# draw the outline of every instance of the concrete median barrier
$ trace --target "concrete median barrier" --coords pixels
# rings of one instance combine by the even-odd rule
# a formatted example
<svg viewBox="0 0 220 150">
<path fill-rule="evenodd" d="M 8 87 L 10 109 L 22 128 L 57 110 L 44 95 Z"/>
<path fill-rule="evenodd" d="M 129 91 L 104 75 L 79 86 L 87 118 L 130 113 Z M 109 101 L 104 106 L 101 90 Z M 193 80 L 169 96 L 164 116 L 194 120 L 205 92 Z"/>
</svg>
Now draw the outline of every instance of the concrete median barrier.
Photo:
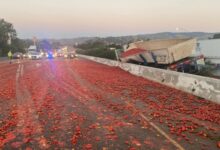
<svg viewBox="0 0 220 150">
<path fill-rule="evenodd" d="M 205 77 L 189 74 L 166 70 L 155 68 L 137 65 L 133 64 L 123 63 L 116 61 L 96 57 L 81 55 L 79 55 L 79 57 L 91 60 L 96 62 L 101 63 L 106 65 L 119 67 L 124 70 L 129 72 L 132 74 L 146 78 L 174 88 L 190 93 L 197 96 L 214 102 L 220 104 L 220 80 L 211 78 Z"/>
</svg>

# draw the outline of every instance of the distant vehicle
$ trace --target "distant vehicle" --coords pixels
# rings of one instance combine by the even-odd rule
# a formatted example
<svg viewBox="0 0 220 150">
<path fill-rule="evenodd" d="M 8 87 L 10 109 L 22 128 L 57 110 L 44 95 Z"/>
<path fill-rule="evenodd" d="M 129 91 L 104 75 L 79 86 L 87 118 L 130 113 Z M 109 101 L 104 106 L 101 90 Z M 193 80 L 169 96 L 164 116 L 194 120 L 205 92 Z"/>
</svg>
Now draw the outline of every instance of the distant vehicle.
<svg viewBox="0 0 220 150">
<path fill-rule="evenodd" d="M 52 52 L 48 52 L 46 55 L 47 58 L 49 59 L 53 59 L 54 57 L 54 56 Z"/>
<path fill-rule="evenodd" d="M 12 57 L 14 59 L 22 59 L 23 58 L 23 54 L 19 52 L 15 52 Z"/>
<path fill-rule="evenodd" d="M 48 59 L 52 59 L 56 57 L 57 57 L 57 53 L 55 52 L 51 52 L 51 51 L 47 53 L 46 56 Z"/>
<path fill-rule="evenodd" d="M 76 56 L 75 52 L 69 52 L 64 54 L 64 58 L 75 58 Z"/>
<path fill-rule="evenodd" d="M 37 51 L 37 47 L 34 45 L 30 45 L 28 49 L 29 52 L 33 51 Z"/>
<path fill-rule="evenodd" d="M 42 52 L 40 52 L 41 56 L 44 57 L 46 56 L 46 53 Z"/>
<path fill-rule="evenodd" d="M 61 52 L 58 52 L 57 55 L 57 57 L 63 57 L 65 55 Z"/>
<path fill-rule="evenodd" d="M 28 58 L 31 59 L 41 59 L 42 57 L 40 53 L 38 52 L 29 52 L 28 54 Z"/>
<path fill-rule="evenodd" d="M 28 54 L 26 53 L 24 53 L 23 56 L 23 58 L 28 58 Z"/>
</svg>

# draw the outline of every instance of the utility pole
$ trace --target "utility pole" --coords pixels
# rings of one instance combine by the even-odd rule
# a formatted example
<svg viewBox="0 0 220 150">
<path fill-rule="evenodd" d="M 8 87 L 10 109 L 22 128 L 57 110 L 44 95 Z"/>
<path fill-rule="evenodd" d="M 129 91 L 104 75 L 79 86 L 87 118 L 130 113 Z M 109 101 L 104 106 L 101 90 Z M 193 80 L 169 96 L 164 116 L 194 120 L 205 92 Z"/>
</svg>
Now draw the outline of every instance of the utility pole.
<svg viewBox="0 0 220 150">
<path fill-rule="evenodd" d="M 33 40 L 33 42 L 36 47 L 36 43 L 37 39 L 34 35 Z"/>
</svg>

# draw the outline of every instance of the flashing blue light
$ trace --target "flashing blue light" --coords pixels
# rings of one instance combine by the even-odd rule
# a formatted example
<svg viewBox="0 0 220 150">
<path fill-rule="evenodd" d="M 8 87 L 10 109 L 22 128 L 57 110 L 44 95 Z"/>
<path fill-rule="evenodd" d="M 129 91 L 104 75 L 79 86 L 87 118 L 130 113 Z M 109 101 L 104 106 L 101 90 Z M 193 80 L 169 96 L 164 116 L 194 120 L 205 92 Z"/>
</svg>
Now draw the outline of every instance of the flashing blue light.
<svg viewBox="0 0 220 150">
<path fill-rule="evenodd" d="M 53 58 L 53 54 L 52 53 L 48 53 L 47 55 L 48 59 L 52 59 Z"/>
</svg>

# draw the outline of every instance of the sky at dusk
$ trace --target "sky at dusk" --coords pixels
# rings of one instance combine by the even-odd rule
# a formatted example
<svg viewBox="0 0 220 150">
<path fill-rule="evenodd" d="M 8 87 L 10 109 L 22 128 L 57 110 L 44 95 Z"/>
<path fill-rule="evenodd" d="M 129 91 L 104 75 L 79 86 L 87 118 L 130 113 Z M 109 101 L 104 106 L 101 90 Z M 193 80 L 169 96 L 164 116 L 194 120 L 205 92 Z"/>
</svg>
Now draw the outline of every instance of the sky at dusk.
<svg viewBox="0 0 220 150">
<path fill-rule="evenodd" d="M 116 36 L 138 34 L 153 33 L 170 31 L 171 32 L 191 32 L 195 31 L 214 32 L 220 32 L 220 0 L 0 0 L 0 17 L 13 24 L 20 38 L 30 38 L 34 36 L 41 38 L 67 38 L 89 36 Z M 175 30 L 178 26 L 179 30 Z"/>
</svg>

